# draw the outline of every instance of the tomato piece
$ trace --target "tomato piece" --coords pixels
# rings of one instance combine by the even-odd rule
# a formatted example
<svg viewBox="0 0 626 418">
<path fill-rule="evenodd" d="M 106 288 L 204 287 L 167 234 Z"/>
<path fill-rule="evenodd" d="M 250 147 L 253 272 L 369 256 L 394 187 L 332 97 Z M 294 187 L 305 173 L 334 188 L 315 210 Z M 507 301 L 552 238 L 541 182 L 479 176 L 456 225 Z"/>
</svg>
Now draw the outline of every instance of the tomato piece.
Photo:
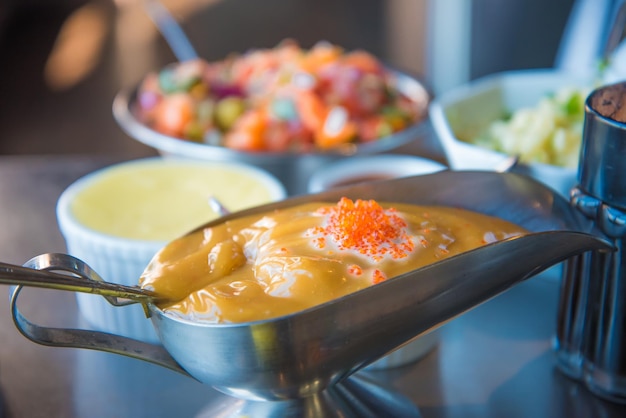
<svg viewBox="0 0 626 418">
<path fill-rule="evenodd" d="M 264 138 L 268 120 L 263 111 L 257 110 L 248 110 L 236 121 L 232 129 L 225 134 L 224 140 L 225 146 L 235 149 L 249 151 L 260 151 L 265 150 L 266 146 Z"/>
<path fill-rule="evenodd" d="M 183 136 L 187 125 L 194 120 L 194 103 L 189 95 L 182 93 L 178 93 L 167 96 L 164 96 L 155 109 L 155 128 L 165 134 L 179 137 Z"/>
<path fill-rule="evenodd" d="M 268 125 L 264 133 L 264 138 L 265 148 L 267 151 L 282 152 L 289 150 L 291 140 L 292 140 L 287 123 L 279 121 L 274 121 Z"/>
<path fill-rule="evenodd" d="M 321 129 L 317 130 L 315 136 L 315 142 L 321 149 L 327 149 L 354 140 L 357 135 L 357 128 L 356 123 L 350 120 L 347 111 L 342 106 L 336 106 L 328 114 Z"/>
<path fill-rule="evenodd" d="M 393 130 L 391 126 L 387 123 L 384 117 L 380 115 L 375 115 L 362 120 L 358 125 L 359 139 L 364 142 L 368 142 L 373 141 L 381 137 L 392 134 Z"/>
<path fill-rule="evenodd" d="M 343 53 L 343 49 L 341 47 L 324 42 L 319 42 L 310 49 L 307 54 L 303 56 L 300 62 L 300 66 L 302 69 L 311 73 L 316 73 L 323 67 L 333 62 L 335 62 L 340 58 Z"/>
<path fill-rule="evenodd" d="M 316 145 L 322 149 L 328 149 L 339 145 L 344 143 L 348 143 L 352 141 L 356 138 L 357 134 L 357 128 L 355 123 L 349 120 L 344 127 L 337 133 L 331 134 L 326 133 L 323 129 L 318 131 L 315 136 L 315 141 Z"/>
<path fill-rule="evenodd" d="M 380 62 L 371 54 L 365 51 L 361 50 L 358 50 L 347 53 L 342 60 L 342 64 L 356 68 L 360 70 L 365 73 L 383 74 L 383 68 Z"/>
<path fill-rule="evenodd" d="M 314 132 L 321 129 L 325 119 L 329 111 L 321 98 L 311 91 L 302 91 L 295 97 L 297 109 L 301 120 L 304 127 Z"/>
</svg>

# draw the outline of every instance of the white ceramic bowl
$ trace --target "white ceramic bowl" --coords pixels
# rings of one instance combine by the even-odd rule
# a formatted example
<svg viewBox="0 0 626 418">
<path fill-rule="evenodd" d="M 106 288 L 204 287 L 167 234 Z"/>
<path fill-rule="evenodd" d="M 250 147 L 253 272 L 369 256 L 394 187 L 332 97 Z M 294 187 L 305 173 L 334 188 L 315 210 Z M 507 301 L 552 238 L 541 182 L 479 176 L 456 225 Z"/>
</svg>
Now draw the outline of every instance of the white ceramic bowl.
<svg viewBox="0 0 626 418">
<path fill-rule="evenodd" d="M 308 192 L 314 193 L 340 186 L 370 180 L 379 180 L 432 173 L 446 169 L 446 166 L 438 162 L 417 156 L 396 154 L 380 154 L 369 156 L 358 156 L 329 163 L 321 167 L 312 174 L 308 184 Z"/>
<path fill-rule="evenodd" d="M 107 281 L 128 285 L 137 285 L 140 276 L 155 253 L 171 240 L 217 216 L 206 203 L 206 219 L 202 212 L 202 202 L 206 202 L 207 194 L 213 194 L 231 209 L 235 210 L 283 199 L 286 195 L 285 189 L 275 177 L 260 169 L 237 163 L 215 163 L 161 158 L 157 157 L 137 160 L 116 164 L 94 172 L 76 181 L 63 192 L 57 203 L 57 219 L 60 230 L 65 239 L 68 253 L 86 262 Z M 92 327 L 99 330 L 154 343 L 159 341 L 150 321 L 146 319 L 142 308 L 137 305 L 118 307 L 111 306 L 100 296 L 78 293 L 77 300 L 80 312 Z M 179 205 L 181 198 L 180 189 L 187 189 L 188 197 L 199 195 L 200 202 L 195 205 L 201 212 L 187 211 L 185 205 Z M 215 184 L 224 184 L 225 178 L 215 178 L 216 173 L 234 176 L 241 189 L 231 185 L 225 196 L 220 196 L 219 189 L 214 188 Z M 266 192 L 243 204 L 238 205 L 237 193 L 251 195 L 244 187 L 266 188 Z M 159 221 L 145 215 L 142 194 L 148 195 L 154 208 L 161 210 Z M 111 178 L 126 178 L 125 187 L 101 189 L 103 181 Z M 177 182 L 167 181 L 175 173 L 184 173 Z M 96 222 L 84 215 L 97 212 Z M 134 207 L 142 207 L 131 217 L 127 217 L 127 212 L 134 212 Z M 165 225 L 169 225 L 170 230 L 162 235 Z M 175 187 L 176 196 L 173 200 L 170 195 Z M 197 182 L 200 172 L 204 175 L 201 182 Z M 158 172 L 166 174 L 165 178 L 158 178 Z M 120 224 L 130 225 L 127 232 Z M 111 201 L 119 204 L 109 205 Z"/>
<path fill-rule="evenodd" d="M 492 122 L 500 118 L 503 114 L 512 113 L 521 108 L 534 106 L 544 97 L 564 87 L 579 87 L 592 89 L 592 77 L 580 74 L 572 74 L 550 69 L 539 70 L 523 70 L 499 73 L 484 77 L 440 95 L 432 101 L 429 110 L 432 125 L 446 154 L 451 168 L 457 170 L 492 170 L 507 157 L 506 155 L 459 140 L 459 133 L 464 132 L 466 137 L 474 135 L 482 131 Z M 569 191 L 576 183 L 577 168 L 566 168 L 541 163 L 519 164 L 518 171 L 535 178 L 551 187 L 565 196 L 569 196 Z"/>
</svg>

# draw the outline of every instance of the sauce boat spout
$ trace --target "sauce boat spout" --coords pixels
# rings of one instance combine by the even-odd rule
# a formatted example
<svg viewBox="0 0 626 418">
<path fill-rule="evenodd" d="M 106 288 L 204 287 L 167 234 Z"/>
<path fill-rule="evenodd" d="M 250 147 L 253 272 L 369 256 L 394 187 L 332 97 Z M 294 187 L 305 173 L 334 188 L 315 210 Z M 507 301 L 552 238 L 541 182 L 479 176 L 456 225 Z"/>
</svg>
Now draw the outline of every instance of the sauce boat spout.
<svg viewBox="0 0 626 418">
<path fill-rule="evenodd" d="M 487 301 L 515 285 L 572 256 L 588 251 L 609 251 L 613 248 L 608 242 L 590 234 L 567 231 L 551 231 L 534 233 L 491 244 L 420 269 L 348 296 L 333 307 L 322 308 L 317 314 L 333 320 L 341 330 L 349 329 L 350 337 L 344 342 L 351 346 L 350 355 L 359 359 L 356 369 L 366 365 L 416 337 Z"/>
</svg>

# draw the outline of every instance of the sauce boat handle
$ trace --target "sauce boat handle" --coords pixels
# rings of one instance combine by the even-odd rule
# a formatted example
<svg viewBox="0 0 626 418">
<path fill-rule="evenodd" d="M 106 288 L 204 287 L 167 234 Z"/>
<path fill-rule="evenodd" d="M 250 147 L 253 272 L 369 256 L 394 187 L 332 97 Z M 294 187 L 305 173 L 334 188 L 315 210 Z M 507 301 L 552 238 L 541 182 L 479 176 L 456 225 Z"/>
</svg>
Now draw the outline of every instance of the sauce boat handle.
<svg viewBox="0 0 626 418">
<path fill-rule="evenodd" d="M 171 356 L 163 346 L 104 332 L 83 329 L 57 328 L 38 325 L 27 319 L 18 308 L 17 302 L 24 285 L 18 285 L 11 288 L 10 306 L 13 322 L 20 333 L 28 339 L 38 344 L 48 346 L 89 349 L 117 354 L 149 362 L 180 373 L 186 376 L 191 377 Z M 75 274 L 85 280 L 100 280 L 88 276 L 89 271 L 94 272 L 87 265 L 82 262 L 61 267 L 54 262 L 59 260 L 54 257 L 35 257 L 24 264 L 24 267 L 47 271 L 63 271 Z M 69 257 L 74 261 L 78 260 L 70 256 L 59 254 L 59 257 L 65 256 Z"/>
</svg>

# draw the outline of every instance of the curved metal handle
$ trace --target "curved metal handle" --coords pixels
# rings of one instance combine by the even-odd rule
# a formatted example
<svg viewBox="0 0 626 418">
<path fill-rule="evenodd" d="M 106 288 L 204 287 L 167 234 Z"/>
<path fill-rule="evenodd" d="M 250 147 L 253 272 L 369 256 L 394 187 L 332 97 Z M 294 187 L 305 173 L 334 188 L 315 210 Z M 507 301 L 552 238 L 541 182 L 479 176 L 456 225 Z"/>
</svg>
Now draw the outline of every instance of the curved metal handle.
<svg viewBox="0 0 626 418">
<path fill-rule="evenodd" d="M 162 346 L 148 343 L 125 337 L 98 331 L 78 329 L 46 327 L 38 325 L 28 320 L 18 309 L 17 302 L 24 285 L 19 284 L 12 289 L 10 300 L 10 305 L 13 322 L 20 333 L 28 339 L 39 344 L 49 346 L 89 349 L 117 354 L 149 362 L 169 369 L 191 377 L 171 356 Z M 25 268 L 40 270 L 48 274 L 52 271 L 64 271 L 80 276 L 74 280 L 91 281 L 102 280 L 87 264 L 73 257 L 62 254 L 47 254 L 35 257 L 24 264 Z M 67 260 L 75 261 L 75 265 L 68 265 Z"/>
</svg>

